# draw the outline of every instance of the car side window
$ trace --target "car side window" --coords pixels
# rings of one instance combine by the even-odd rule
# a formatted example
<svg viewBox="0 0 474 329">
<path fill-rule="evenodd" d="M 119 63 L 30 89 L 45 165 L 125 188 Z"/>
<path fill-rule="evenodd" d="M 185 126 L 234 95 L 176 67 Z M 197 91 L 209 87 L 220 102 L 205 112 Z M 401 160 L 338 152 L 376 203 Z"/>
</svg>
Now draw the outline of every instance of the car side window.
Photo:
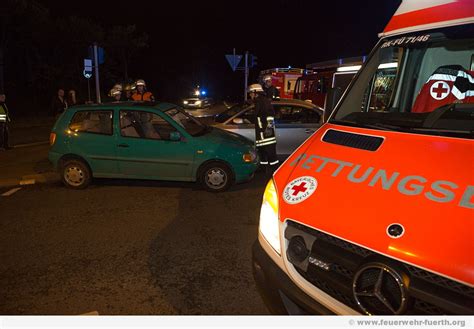
<svg viewBox="0 0 474 329">
<path fill-rule="evenodd" d="M 129 111 L 123 109 L 120 113 L 120 126 L 121 136 L 147 139 L 162 140 L 170 140 L 170 134 L 177 131 L 175 127 L 174 127 L 160 116 L 152 112 L 131 110 Z"/>
<path fill-rule="evenodd" d="M 313 123 L 315 124 L 320 123 L 321 118 L 321 114 L 316 111 L 306 108 L 298 106 L 284 105 L 275 105 L 275 120 L 277 124 L 296 124 Z"/>
<path fill-rule="evenodd" d="M 69 129 L 75 132 L 81 132 L 98 134 L 107 135 L 112 135 L 113 113 L 112 111 L 77 111 L 74 115 L 69 124 Z"/>
</svg>

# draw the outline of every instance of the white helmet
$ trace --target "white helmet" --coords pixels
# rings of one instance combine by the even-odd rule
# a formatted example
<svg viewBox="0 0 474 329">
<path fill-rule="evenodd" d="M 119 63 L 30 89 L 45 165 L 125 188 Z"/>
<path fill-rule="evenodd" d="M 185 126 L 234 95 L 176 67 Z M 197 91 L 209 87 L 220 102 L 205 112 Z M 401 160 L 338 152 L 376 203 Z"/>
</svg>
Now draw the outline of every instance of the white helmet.
<svg viewBox="0 0 474 329">
<path fill-rule="evenodd" d="M 247 92 L 249 93 L 254 92 L 263 92 L 263 89 L 261 85 L 259 84 L 251 84 L 248 88 Z"/>
<path fill-rule="evenodd" d="M 272 80 L 272 76 L 269 74 L 267 74 L 263 76 L 262 81 L 265 82 L 270 80 L 270 81 Z"/>
<path fill-rule="evenodd" d="M 120 89 L 112 88 L 109 92 L 109 96 L 113 97 L 121 94 L 122 90 Z"/>
<path fill-rule="evenodd" d="M 115 84 L 112 89 L 113 89 L 117 90 L 122 91 L 122 85 L 120 84 Z"/>
<path fill-rule="evenodd" d="M 142 79 L 138 79 L 135 84 L 137 86 L 142 86 L 146 87 L 146 84 L 144 80 Z"/>
</svg>

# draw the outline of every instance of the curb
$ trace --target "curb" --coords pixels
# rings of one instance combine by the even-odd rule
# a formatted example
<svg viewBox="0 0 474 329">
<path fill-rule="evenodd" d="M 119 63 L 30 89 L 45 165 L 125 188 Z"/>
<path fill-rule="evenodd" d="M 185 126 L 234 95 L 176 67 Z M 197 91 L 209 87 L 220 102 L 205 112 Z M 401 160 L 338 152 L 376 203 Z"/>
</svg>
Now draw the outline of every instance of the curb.
<svg viewBox="0 0 474 329">
<path fill-rule="evenodd" d="M 42 141 L 40 142 L 36 142 L 23 144 L 13 145 L 12 148 L 21 148 L 35 146 L 49 144 L 49 141 Z"/>
<path fill-rule="evenodd" d="M 41 174 L 35 174 L 25 175 L 20 179 L 6 179 L 0 180 L 0 188 L 8 187 L 21 186 L 39 184 L 56 182 L 60 180 L 59 174 L 54 172 L 49 172 Z"/>
</svg>

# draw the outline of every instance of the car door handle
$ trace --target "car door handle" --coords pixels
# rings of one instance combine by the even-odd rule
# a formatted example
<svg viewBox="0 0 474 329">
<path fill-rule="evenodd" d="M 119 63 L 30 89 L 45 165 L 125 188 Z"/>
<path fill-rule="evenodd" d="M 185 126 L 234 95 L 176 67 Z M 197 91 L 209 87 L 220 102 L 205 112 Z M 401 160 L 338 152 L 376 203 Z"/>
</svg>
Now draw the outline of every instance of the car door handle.
<svg viewBox="0 0 474 329">
<path fill-rule="evenodd" d="M 309 129 L 305 129 L 305 133 L 310 134 L 314 133 L 315 131 L 316 130 Z"/>
<path fill-rule="evenodd" d="M 116 146 L 124 148 L 128 148 L 130 146 L 128 144 L 122 143 L 123 144 L 119 144 Z"/>
</svg>

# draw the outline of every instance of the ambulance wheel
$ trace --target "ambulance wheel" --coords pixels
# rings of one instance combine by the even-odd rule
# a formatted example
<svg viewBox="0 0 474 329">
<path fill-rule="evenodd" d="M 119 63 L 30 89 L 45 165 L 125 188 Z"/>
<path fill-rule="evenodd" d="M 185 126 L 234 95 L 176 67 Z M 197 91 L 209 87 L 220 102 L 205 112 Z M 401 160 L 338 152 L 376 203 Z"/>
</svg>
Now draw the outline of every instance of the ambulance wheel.
<svg viewBox="0 0 474 329">
<path fill-rule="evenodd" d="M 82 161 L 77 159 L 72 159 L 68 160 L 65 160 L 61 167 L 61 176 L 63 184 L 67 187 L 73 189 L 84 189 L 90 184 L 91 180 L 91 171 L 88 165 Z"/>
<path fill-rule="evenodd" d="M 232 171 L 230 167 L 224 163 L 220 162 L 212 162 L 207 164 L 206 164 L 200 169 L 200 173 L 199 177 L 201 185 L 208 191 L 213 192 L 222 192 L 227 190 L 232 185 L 233 181 L 233 175 Z"/>
</svg>

